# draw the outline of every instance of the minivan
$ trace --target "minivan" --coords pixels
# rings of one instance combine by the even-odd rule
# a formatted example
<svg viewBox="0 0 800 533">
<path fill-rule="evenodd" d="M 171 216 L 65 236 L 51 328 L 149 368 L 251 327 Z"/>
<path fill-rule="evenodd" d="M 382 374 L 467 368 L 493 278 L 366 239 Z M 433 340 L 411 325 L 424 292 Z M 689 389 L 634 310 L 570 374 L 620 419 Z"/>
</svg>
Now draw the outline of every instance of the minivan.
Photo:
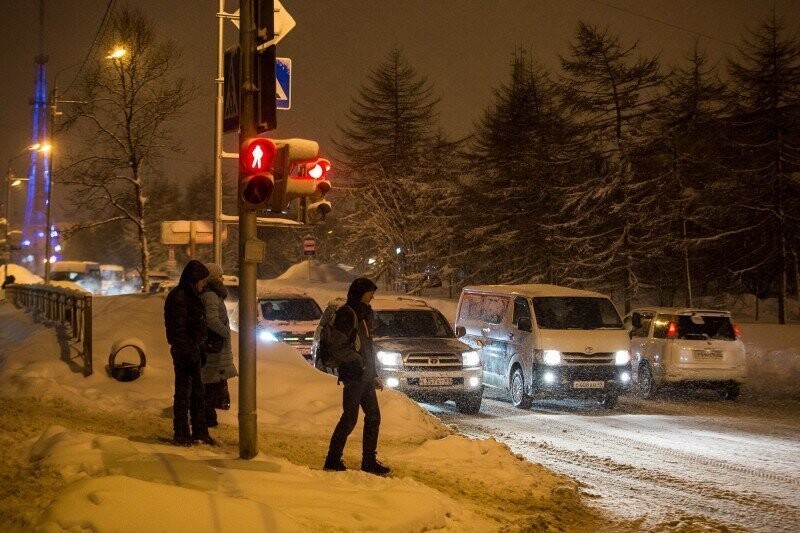
<svg viewBox="0 0 800 533">
<path fill-rule="evenodd" d="M 734 324 L 729 311 L 693 308 L 640 307 L 633 310 L 624 320 L 629 330 L 634 380 L 642 397 L 650 398 L 661 388 L 669 385 L 690 388 L 706 388 L 716 390 L 722 398 L 732 400 L 738 397 L 741 385 L 746 381 L 746 366 L 745 349 L 738 326 Z"/>
<path fill-rule="evenodd" d="M 451 399 L 459 412 L 471 414 L 479 413 L 482 400 L 482 373 L 477 352 L 456 338 L 450 323 L 441 312 L 422 300 L 408 297 L 375 298 L 370 301 L 375 317 L 372 334 L 378 373 L 386 387 L 401 391 L 414 400 L 430 402 L 445 402 Z M 321 324 L 315 332 L 312 351 L 315 367 L 330 373 L 336 372 L 326 368 L 316 356 L 322 329 Z M 336 310 L 346 302 L 343 298 L 330 301 L 319 323 L 327 324 Z"/>
<path fill-rule="evenodd" d="M 96 262 L 86 261 L 56 261 L 51 264 L 50 273 L 50 280 L 56 282 L 71 282 L 76 284 L 86 291 L 96 294 L 101 294 L 101 279 L 100 264 Z"/>
<path fill-rule="evenodd" d="M 533 399 L 582 398 L 596 401 L 605 408 L 614 408 L 619 395 L 630 389 L 631 371 L 628 337 L 617 309 L 608 297 L 600 293 L 545 284 L 516 285 L 465 286 L 460 296 L 456 316 L 456 335 L 480 353 L 485 387 L 508 393 L 512 404 L 519 408 L 529 408 Z"/>
</svg>

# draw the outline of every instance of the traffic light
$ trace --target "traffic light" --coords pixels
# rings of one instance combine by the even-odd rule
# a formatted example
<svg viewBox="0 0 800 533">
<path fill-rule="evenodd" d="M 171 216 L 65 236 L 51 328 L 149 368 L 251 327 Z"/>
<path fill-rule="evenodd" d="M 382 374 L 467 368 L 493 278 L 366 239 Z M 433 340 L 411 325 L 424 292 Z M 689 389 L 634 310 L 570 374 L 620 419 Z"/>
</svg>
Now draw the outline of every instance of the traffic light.
<svg viewBox="0 0 800 533">
<path fill-rule="evenodd" d="M 304 139 L 287 139 L 285 140 L 275 140 L 277 151 L 274 162 L 273 169 L 275 180 L 275 188 L 272 200 L 272 211 L 278 213 L 286 213 L 289 202 L 296 198 L 305 196 L 295 183 L 296 179 L 292 174 L 301 171 L 303 164 L 318 160 L 319 144 L 315 141 Z"/>
<path fill-rule="evenodd" d="M 274 179 L 271 169 L 276 153 L 276 146 L 270 139 L 262 138 L 251 138 L 242 143 L 240 152 L 239 197 L 240 205 L 249 210 L 268 209 L 274 188 Z"/>
<path fill-rule="evenodd" d="M 312 200 L 310 204 L 305 205 L 304 223 L 309 224 L 314 224 L 324 220 L 332 209 L 331 203 L 325 199 L 325 195 L 330 191 L 331 185 L 327 175 L 331 168 L 330 162 L 326 159 L 321 158 L 312 164 L 307 165 L 307 174 L 313 181 L 313 190 L 312 194 L 306 197 Z"/>
</svg>

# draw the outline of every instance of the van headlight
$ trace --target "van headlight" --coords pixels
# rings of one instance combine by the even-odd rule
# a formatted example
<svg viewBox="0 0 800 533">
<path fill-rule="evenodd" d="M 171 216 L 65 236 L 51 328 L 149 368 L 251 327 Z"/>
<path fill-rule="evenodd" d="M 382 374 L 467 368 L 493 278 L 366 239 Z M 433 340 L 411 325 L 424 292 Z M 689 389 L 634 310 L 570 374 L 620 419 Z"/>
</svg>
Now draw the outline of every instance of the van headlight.
<svg viewBox="0 0 800 533">
<path fill-rule="evenodd" d="M 627 365 L 630 361 L 630 354 L 628 350 L 618 350 L 615 354 L 615 365 Z"/>
<path fill-rule="evenodd" d="M 381 350 L 377 352 L 376 357 L 384 367 L 395 367 L 402 366 L 402 355 L 398 352 Z"/>
<path fill-rule="evenodd" d="M 544 350 L 543 355 L 543 360 L 544 364 L 552 366 L 555 365 L 559 365 L 561 362 L 561 352 L 557 350 Z"/>
<path fill-rule="evenodd" d="M 479 365 L 480 361 L 479 355 L 477 351 L 468 351 L 462 353 L 462 365 L 466 367 L 474 367 Z"/>
</svg>

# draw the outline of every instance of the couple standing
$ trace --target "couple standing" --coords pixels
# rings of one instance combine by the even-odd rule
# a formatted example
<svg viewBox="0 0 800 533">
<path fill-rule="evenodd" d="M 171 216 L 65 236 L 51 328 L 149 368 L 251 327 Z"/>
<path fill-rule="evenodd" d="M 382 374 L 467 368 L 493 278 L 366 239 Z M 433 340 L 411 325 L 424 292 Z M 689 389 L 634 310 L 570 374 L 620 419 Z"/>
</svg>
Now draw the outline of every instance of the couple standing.
<svg viewBox="0 0 800 533">
<path fill-rule="evenodd" d="M 174 367 L 175 385 L 173 412 L 174 444 L 191 447 L 197 440 L 212 445 L 216 444 L 207 429 L 217 426 L 216 408 L 223 405 L 227 390 L 227 379 L 238 375 L 233 360 L 229 321 L 224 303 L 227 292 L 222 280 L 223 270 L 219 265 L 212 263 L 205 264 L 192 259 L 183 270 L 179 283 L 167 296 L 164 309 L 166 332 Z M 221 346 L 209 346 L 207 339 L 215 336 L 222 339 Z"/>
</svg>

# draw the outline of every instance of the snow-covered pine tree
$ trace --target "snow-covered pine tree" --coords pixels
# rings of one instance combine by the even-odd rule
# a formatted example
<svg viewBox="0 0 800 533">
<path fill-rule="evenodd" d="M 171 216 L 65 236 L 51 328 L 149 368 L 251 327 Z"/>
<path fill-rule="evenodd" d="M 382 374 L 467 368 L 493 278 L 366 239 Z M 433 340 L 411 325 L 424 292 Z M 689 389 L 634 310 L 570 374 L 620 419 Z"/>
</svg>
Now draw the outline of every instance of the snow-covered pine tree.
<svg viewBox="0 0 800 533">
<path fill-rule="evenodd" d="M 575 40 L 570 45 L 570 57 L 560 59 L 564 74 L 561 84 L 564 100 L 582 126 L 592 152 L 587 157 L 599 157 L 600 164 L 594 173 L 574 176 L 573 184 L 565 193 L 564 210 L 572 219 L 561 226 L 559 240 L 566 248 L 569 259 L 564 263 L 570 284 L 599 288 L 621 295 L 627 313 L 639 285 L 639 271 L 652 255 L 662 252 L 661 239 L 667 220 L 651 208 L 663 184 L 656 175 L 639 168 L 647 159 L 653 138 L 648 121 L 655 107 L 663 81 L 658 58 L 637 56 L 638 42 L 628 46 L 607 31 L 580 21 Z"/>
<path fill-rule="evenodd" d="M 510 80 L 494 90 L 494 101 L 477 124 L 469 155 L 473 173 L 474 207 L 469 218 L 474 266 L 469 273 L 471 281 L 493 283 L 528 283 L 554 280 L 553 264 L 556 263 L 552 224 L 559 211 L 553 189 L 563 181 L 562 175 L 568 173 L 570 166 L 563 154 L 570 142 L 567 122 L 563 115 L 557 96 L 558 91 L 544 69 L 539 66 L 527 51 L 521 49 L 514 53 L 510 67 Z"/>
<path fill-rule="evenodd" d="M 737 230 L 750 234 L 747 239 L 759 245 L 746 250 L 737 246 L 742 257 L 735 271 L 740 274 L 765 268 L 777 269 L 778 319 L 781 324 L 786 323 L 787 314 L 788 274 L 791 264 L 800 243 L 800 183 L 797 176 L 800 169 L 800 41 L 796 35 L 789 35 L 782 20 L 773 12 L 772 16 L 742 38 L 743 43 L 739 48 L 739 58 L 728 62 L 734 108 L 733 123 L 735 138 L 741 152 L 741 165 L 735 175 L 747 202 L 737 222 Z"/>
<path fill-rule="evenodd" d="M 366 83 L 362 85 L 347 115 L 347 125 L 339 127 L 341 138 L 336 144 L 341 155 L 342 171 L 338 173 L 336 197 L 344 200 L 337 204 L 348 211 L 341 218 L 344 228 L 338 257 L 355 264 L 374 257 L 389 280 L 399 282 L 399 286 L 409 289 L 434 252 L 441 252 L 442 242 L 430 233 L 430 219 L 425 211 L 430 205 L 422 198 L 429 192 L 425 181 L 434 162 L 432 154 L 440 139 L 435 108 L 439 100 L 433 94 L 432 85 L 409 64 L 399 49 L 393 49 L 382 63 L 369 74 Z"/>
</svg>

